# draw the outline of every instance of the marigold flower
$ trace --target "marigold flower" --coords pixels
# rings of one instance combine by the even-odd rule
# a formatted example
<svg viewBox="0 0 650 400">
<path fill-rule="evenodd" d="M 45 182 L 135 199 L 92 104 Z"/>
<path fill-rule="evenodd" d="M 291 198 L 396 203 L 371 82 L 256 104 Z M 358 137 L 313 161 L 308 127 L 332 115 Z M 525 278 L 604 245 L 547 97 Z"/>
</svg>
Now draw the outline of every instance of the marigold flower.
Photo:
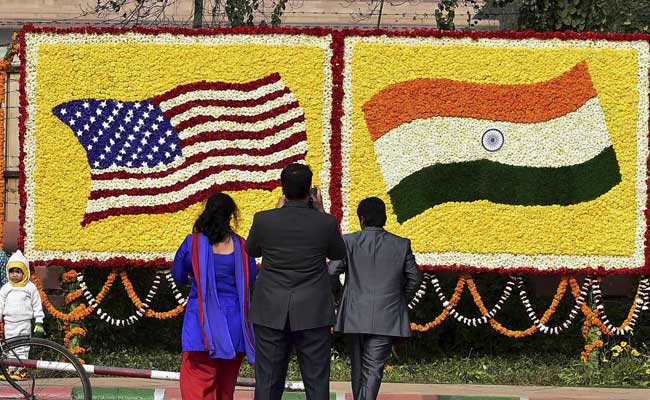
<svg viewBox="0 0 650 400">
<path fill-rule="evenodd" d="M 639 357 L 640 356 L 640 352 L 635 349 L 632 349 L 631 354 L 631 355 L 635 357 Z"/>
<path fill-rule="evenodd" d="M 620 345 L 623 349 L 624 348 L 627 346 L 627 342 L 623 341 L 621 343 L 620 341 Z"/>
</svg>

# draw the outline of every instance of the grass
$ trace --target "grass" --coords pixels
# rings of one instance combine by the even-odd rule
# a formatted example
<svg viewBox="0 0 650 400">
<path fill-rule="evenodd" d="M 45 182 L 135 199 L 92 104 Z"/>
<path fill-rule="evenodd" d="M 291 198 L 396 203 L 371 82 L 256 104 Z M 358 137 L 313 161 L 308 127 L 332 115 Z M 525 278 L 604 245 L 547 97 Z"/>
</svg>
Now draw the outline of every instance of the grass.
<svg viewBox="0 0 650 400">
<path fill-rule="evenodd" d="M 498 356 L 474 355 L 465 357 L 455 356 L 444 356 L 428 361 L 389 363 L 384 376 L 384 382 L 398 382 L 448 384 L 489 384 L 512 385 L 568 386 L 643 387 L 648 387 L 650 383 L 644 367 L 635 359 L 628 357 L 618 359 L 614 362 L 602 363 L 598 366 L 586 365 L 578 361 L 579 355 L 558 353 L 554 354 L 546 354 Z M 96 365 L 178 371 L 180 367 L 181 355 L 177 353 L 158 351 L 143 352 L 138 349 L 124 349 L 115 351 L 102 350 L 89 353 L 86 362 Z M 331 367 L 331 380 L 336 381 L 349 381 L 349 359 L 344 355 L 334 355 Z M 297 363 L 294 356 L 289 367 L 288 380 L 301 380 Z M 253 368 L 244 362 L 239 375 L 246 377 L 254 377 Z"/>
</svg>

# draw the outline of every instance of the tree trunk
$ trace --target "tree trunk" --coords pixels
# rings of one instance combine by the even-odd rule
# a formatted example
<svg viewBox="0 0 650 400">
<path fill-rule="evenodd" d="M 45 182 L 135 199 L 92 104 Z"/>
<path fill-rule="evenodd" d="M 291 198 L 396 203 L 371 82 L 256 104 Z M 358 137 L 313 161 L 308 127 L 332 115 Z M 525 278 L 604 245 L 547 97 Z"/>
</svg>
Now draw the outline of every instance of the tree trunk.
<svg viewBox="0 0 650 400">
<path fill-rule="evenodd" d="M 203 12 L 203 0 L 194 0 L 193 13 L 193 28 L 201 28 L 202 26 Z"/>
</svg>

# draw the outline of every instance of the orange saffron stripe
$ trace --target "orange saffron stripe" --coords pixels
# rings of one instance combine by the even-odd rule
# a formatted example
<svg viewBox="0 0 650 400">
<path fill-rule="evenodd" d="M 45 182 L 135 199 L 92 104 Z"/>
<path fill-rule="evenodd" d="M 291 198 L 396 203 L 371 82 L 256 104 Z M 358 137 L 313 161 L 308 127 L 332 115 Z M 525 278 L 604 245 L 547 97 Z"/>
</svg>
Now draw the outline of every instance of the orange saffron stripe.
<svg viewBox="0 0 650 400">
<path fill-rule="evenodd" d="M 445 79 L 419 79 L 398 83 L 390 86 L 374 95 L 363 107 L 366 121 L 372 139 L 376 140 L 395 127 L 419 119 L 426 119 L 434 117 L 461 117 L 520 123 L 533 123 L 547 121 L 577 110 L 589 100 L 597 96 L 585 60 L 564 74 L 545 82 L 530 84 L 507 85 L 470 83 Z"/>
</svg>

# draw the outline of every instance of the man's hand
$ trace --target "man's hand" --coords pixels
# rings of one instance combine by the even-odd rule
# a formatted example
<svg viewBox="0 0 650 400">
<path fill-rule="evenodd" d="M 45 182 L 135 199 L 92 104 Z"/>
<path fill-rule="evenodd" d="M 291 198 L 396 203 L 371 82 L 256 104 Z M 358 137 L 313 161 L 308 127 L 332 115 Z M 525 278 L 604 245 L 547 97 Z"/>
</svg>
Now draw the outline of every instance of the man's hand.
<svg viewBox="0 0 650 400">
<path fill-rule="evenodd" d="M 45 332 L 42 323 L 36 323 L 33 332 L 33 336 L 38 338 L 42 338 L 45 336 Z"/>
<path fill-rule="evenodd" d="M 312 201 L 313 207 L 313 208 L 321 212 L 325 212 L 324 209 L 322 200 L 322 196 L 319 188 L 315 188 L 315 190 L 314 191 L 310 191 L 310 197 Z"/>
<path fill-rule="evenodd" d="M 281 208 L 285 205 L 286 201 L 286 198 L 283 194 L 279 199 L 276 205 L 276 208 Z"/>
</svg>

